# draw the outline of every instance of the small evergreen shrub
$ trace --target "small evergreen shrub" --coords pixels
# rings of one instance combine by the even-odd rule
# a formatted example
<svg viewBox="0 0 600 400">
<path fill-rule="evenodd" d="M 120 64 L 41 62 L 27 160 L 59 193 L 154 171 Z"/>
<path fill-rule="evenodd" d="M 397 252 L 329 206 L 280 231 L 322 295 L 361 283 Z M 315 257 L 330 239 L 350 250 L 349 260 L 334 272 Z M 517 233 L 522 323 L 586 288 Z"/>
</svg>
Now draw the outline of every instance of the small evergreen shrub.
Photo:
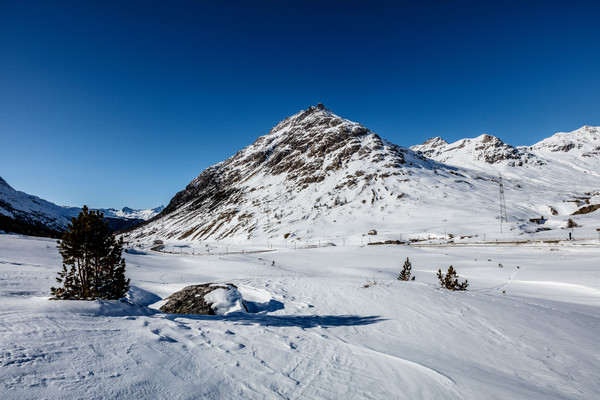
<svg viewBox="0 0 600 400">
<path fill-rule="evenodd" d="M 459 276 L 457 274 L 452 265 L 448 269 L 446 275 L 443 275 L 441 269 L 438 270 L 437 276 L 440 281 L 441 286 L 446 289 L 453 291 L 457 290 L 460 291 L 466 291 L 468 284 L 468 280 L 463 281 L 465 282 L 459 283 L 458 280 Z"/>
<path fill-rule="evenodd" d="M 411 272 L 412 266 L 410 261 L 408 257 L 404 263 L 403 268 L 397 279 L 403 281 L 409 281 L 411 278 Z M 414 280 L 414 276 L 412 279 Z"/>
</svg>

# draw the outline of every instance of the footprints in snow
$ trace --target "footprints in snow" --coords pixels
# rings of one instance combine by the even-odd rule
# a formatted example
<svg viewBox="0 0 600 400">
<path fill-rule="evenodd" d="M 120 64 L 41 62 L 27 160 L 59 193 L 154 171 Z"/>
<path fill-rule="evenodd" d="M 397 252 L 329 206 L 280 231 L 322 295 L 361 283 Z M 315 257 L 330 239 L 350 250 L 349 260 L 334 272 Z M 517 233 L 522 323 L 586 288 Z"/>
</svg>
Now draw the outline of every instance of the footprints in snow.
<svg viewBox="0 0 600 400">
<path fill-rule="evenodd" d="M 165 335 L 162 335 L 160 330 L 158 329 L 151 329 L 150 332 L 158 336 L 158 340 L 160 341 L 164 341 L 173 343 L 177 343 L 177 340 L 174 339 L 169 336 Z"/>
<path fill-rule="evenodd" d="M 154 336 L 157 342 L 165 342 L 180 346 L 187 350 L 198 347 L 215 348 L 228 353 L 232 353 L 246 348 L 246 345 L 240 341 L 234 339 L 237 333 L 229 329 L 221 332 L 213 332 L 209 330 L 204 330 L 199 326 L 195 326 L 200 322 L 196 321 L 191 321 L 187 323 L 165 319 L 157 320 L 144 320 L 141 325 L 144 329 L 149 328 L 147 331 Z"/>
</svg>

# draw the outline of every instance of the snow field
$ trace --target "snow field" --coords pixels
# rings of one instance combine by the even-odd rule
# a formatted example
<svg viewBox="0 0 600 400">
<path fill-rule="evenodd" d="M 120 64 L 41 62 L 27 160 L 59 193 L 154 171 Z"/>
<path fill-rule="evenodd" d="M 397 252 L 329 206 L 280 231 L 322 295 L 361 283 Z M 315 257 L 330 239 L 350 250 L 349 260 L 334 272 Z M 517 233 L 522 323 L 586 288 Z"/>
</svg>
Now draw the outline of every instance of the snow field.
<svg viewBox="0 0 600 400">
<path fill-rule="evenodd" d="M 46 300 L 61 263 L 54 241 L 0 234 L 0 397 L 4 399 L 63 398 L 135 398 L 332 399 L 336 398 L 407 399 L 592 399 L 600 392 L 598 375 L 600 311 L 600 276 L 598 272 L 600 248 L 591 246 L 475 246 L 471 247 L 343 246 L 299 250 L 283 249 L 268 253 L 195 256 L 142 252 L 126 254 L 127 272 L 133 283 L 129 298 L 134 305 L 111 301 L 50 301 Z M 157 311 L 162 299 L 185 286 L 205 282 L 235 283 L 251 312 L 212 316 L 179 316 Z M 470 283 L 467 293 L 440 290 L 434 273 L 451 265 Z M 399 282 L 396 278 L 406 257 L 412 261 L 415 282 Z"/>
</svg>

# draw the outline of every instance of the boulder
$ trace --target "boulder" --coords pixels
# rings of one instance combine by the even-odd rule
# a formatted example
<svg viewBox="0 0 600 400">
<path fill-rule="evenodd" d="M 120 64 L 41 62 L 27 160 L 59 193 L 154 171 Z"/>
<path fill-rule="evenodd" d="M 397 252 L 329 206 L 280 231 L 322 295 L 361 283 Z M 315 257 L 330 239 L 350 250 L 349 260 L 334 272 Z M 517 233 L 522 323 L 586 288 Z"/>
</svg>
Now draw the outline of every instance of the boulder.
<svg viewBox="0 0 600 400">
<path fill-rule="evenodd" d="M 232 284 L 225 284 L 205 283 L 207 284 L 191 285 L 169 296 L 166 303 L 159 309 L 165 313 L 179 314 L 216 315 L 224 315 L 233 312 L 247 312 L 242 296 L 236 286 Z"/>
</svg>

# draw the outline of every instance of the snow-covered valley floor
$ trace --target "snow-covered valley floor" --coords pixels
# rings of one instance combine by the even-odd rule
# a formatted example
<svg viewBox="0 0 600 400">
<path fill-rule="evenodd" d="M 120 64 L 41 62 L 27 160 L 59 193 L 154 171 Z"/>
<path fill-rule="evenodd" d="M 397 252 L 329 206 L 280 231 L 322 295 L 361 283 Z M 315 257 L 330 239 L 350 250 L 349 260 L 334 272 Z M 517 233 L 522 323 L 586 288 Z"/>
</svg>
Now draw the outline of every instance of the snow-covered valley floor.
<svg viewBox="0 0 600 400">
<path fill-rule="evenodd" d="M 261 254 L 235 254 L 198 257 L 137 251 L 126 255 L 133 305 L 112 301 L 49 301 L 47 296 L 62 263 L 53 240 L 0 234 L 0 399 L 78 398 L 169 399 L 219 398 L 228 399 L 366 399 L 598 399 L 600 394 L 600 246 L 560 246 L 556 245 L 418 248 L 407 246 L 343 246 L 299 250 L 287 249 Z M 213 316 L 181 316 L 165 314 L 156 309 L 161 300 L 184 286 L 206 282 L 230 282 L 236 284 L 255 312 Z M 438 267 L 445 271 L 451 264 L 470 284 L 467 292 L 449 292 L 440 288 L 435 275 Z M 396 278 L 406 257 L 410 257 L 416 282 L 400 282 Z"/>
</svg>

